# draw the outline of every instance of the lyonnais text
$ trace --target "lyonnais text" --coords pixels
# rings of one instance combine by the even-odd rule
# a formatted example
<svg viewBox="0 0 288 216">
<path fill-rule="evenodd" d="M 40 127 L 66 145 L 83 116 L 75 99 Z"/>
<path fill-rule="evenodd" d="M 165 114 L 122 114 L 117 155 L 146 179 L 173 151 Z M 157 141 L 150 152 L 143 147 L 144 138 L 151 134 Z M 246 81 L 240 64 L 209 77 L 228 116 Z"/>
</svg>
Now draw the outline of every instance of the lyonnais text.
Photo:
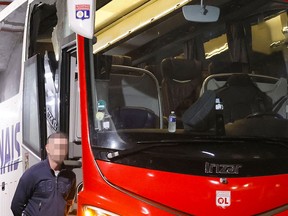
<svg viewBox="0 0 288 216">
<path fill-rule="evenodd" d="M 18 169 L 18 165 L 20 157 L 20 144 L 17 140 L 17 135 L 20 131 L 20 124 L 19 122 L 14 125 L 9 126 L 11 127 L 4 128 L 0 130 L 0 175 L 5 173 L 6 172 L 10 172 L 14 170 Z"/>
</svg>

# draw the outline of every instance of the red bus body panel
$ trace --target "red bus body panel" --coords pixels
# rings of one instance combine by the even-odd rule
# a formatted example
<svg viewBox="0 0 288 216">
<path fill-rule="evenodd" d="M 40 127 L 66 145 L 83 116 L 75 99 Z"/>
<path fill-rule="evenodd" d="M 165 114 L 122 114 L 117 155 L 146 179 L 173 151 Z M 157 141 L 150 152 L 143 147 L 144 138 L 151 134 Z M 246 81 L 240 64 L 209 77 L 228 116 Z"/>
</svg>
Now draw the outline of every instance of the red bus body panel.
<svg viewBox="0 0 288 216">
<path fill-rule="evenodd" d="M 171 215 L 175 214 L 180 215 L 252 215 L 263 213 L 284 205 L 288 203 L 288 188 L 287 175 L 281 175 L 262 177 L 240 178 L 229 178 L 227 184 L 220 183 L 220 178 L 203 177 L 187 175 L 158 171 L 122 165 L 101 161 L 96 161 L 100 169 L 94 174 L 87 176 L 88 181 L 84 176 L 84 191 L 80 196 L 86 199 L 90 204 L 104 208 L 121 215 L 142 215 L 144 211 L 149 215 Z M 216 196 L 216 191 L 230 191 L 231 195 L 230 200 L 225 198 Z M 227 206 L 225 207 L 217 205 L 217 202 L 226 202 Z M 105 177 L 105 181 L 101 176 L 98 172 L 101 172 Z M 118 191 L 117 187 L 121 188 Z M 90 169 L 92 172 L 92 165 Z"/>
<path fill-rule="evenodd" d="M 265 176 L 241 178 L 229 178 L 226 184 L 220 182 L 220 178 L 214 177 L 205 177 L 181 174 L 152 170 L 123 165 L 102 161 L 95 161 L 91 148 L 89 137 L 89 132 L 86 84 L 84 48 L 84 38 L 77 35 L 78 51 L 78 60 L 80 88 L 81 115 L 82 121 L 82 138 L 83 190 L 79 193 L 78 200 L 78 215 L 84 215 L 81 207 L 84 205 L 89 205 L 101 208 L 115 213 L 121 215 L 190 215 L 219 215 L 223 216 L 228 215 L 239 216 L 260 214 L 288 204 L 288 175 Z M 216 196 L 217 191 L 230 192 L 230 198 Z M 287 211 L 277 215 L 288 215 Z"/>
</svg>

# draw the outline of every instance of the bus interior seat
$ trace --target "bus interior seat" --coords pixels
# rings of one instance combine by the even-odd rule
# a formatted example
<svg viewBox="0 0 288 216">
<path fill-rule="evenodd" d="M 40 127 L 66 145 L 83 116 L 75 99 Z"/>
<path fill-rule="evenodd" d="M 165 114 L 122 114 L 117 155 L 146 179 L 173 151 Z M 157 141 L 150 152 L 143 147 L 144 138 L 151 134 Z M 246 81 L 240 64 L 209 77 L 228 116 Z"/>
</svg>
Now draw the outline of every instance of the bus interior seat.
<svg viewBox="0 0 288 216">
<path fill-rule="evenodd" d="M 199 95 L 200 88 L 202 84 L 202 63 L 196 59 L 192 60 L 171 58 L 167 58 L 162 60 L 161 65 L 161 70 L 163 77 L 162 86 L 161 86 L 163 101 L 163 116 L 168 117 L 171 111 L 175 111 L 176 115 L 179 117 L 181 117 L 185 110 L 192 104 L 196 101 Z"/>
<path fill-rule="evenodd" d="M 219 88 L 223 86 L 225 84 L 226 80 L 222 81 L 217 81 L 213 79 L 210 78 L 214 76 L 216 76 L 216 78 L 218 74 L 221 76 L 223 74 L 245 73 L 248 73 L 249 69 L 249 67 L 247 63 L 238 62 L 218 61 L 212 61 L 208 66 L 207 71 L 205 75 L 203 84 L 206 83 L 209 85 L 207 88 L 208 89 L 214 90 Z M 202 87 L 200 91 L 200 95 L 202 95 L 204 90 L 202 85 Z M 209 84 L 206 80 L 205 82 L 206 79 L 209 80 Z"/>
<path fill-rule="evenodd" d="M 182 119 L 184 124 L 184 128 L 188 130 L 194 129 L 197 130 L 208 130 L 215 126 L 215 111 L 214 113 L 215 100 L 217 97 L 221 99 L 223 104 L 224 110 L 223 109 L 224 123 L 226 124 L 234 121 L 240 119 L 245 118 L 249 115 L 255 113 L 272 112 L 272 100 L 266 93 L 261 91 L 253 81 L 249 75 L 243 73 L 241 74 L 233 74 L 229 77 L 227 81 L 223 86 L 216 90 L 211 90 L 209 89 L 203 92 L 196 102 L 185 111 Z"/>
<path fill-rule="evenodd" d="M 281 98 L 287 94 L 287 81 L 284 77 L 279 78 L 250 74 L 246 74 L 251 77 L 254 82 L 261 91 L 266 93 L 272 100 L 274 105 L 274 103 L 275 103 Z M 200 95 L 202 95 L 205 91 L 210 90 L 216 90 L 224 86 L 228 78 L 234 74 L 232 73 L 227 73 L 223 74 L 214 74 L 209 76 L 204 80 L 200 91 Z"/>
<path fill-rule="evenodd" d="M 232 74 L 229 78 L 223 87 L 217 90 L 216 91 L 216 95 L 222 100 L 224 107 L 223 115 L 224 115 L 224 123 L 232 122 L 239 119 L 247 117 L 249 114 L 258 113 L 268 112 L 272 112 L 272 105 L 273 107 L 272 99 L 264 92 L 260 90 L 248 74 Z"/>
<path fill-rule="evenodd" d="M 204 80 L 201 87 L 200 92 L 200 96 L 204 94 L 207 90 L 216 90 L 224 86 L 226 82 L 226 78 L 224 79 L 218 79 L 218 77 L 220 77 L 224 74 L 218 74 L 214 75 L 210 75 L 204 79 Z M 227 75 L 226 73 L 225 76 Z"/>
<path fill-rule="evenodd" d="M 110 79 L 108 84 L 109 92 L 108 90 L 109 111 L 112 115 L 112 120 L 114 117 L 117 119 L 123 121 L 123 118 L 131 118 L 128 114 L 129 110 L 131 112 L 131 116 L 134 116 L 132 121 L 140 121 L 145 120 L 144 116 L 150 119 L 150 115 L 155 115 L 157 122 L 156 126 L 161 129 L 162 125 L 162 114 L 160 96 L 160 91 L 158 83 L 154 75 L 150 72 L 146 70 L 138 68 L 125 66 L 116 65 L 112 66 L 112 70 L 110 75 Z M 138 118 L 132 113 L 137 113 L 142 116 Z M 143 123 L 135 123 L 133 124 L 142 125 Z M 147 112 L 147 110 L 151 110 L 152 112 Z M 114 113 L 116 116 L 113 116 Z"/>
<path fill-rule="evenodd" d="M 129 107 L 125 106 L 127 107 L 120 107 L 113 110 L 111 114 L 112 115 L 115 126 L 118 129 L 129 129 L 148 128 L 157 128 L 157 117 L 153 111 L 149 109 L 142 107 Z"/>
<path fill-rule="evenodd" d="M 283 77 L 279 78 L 280 79 L 272 77 L 271 78 L 270 82 L 262 83 L 264 82 L 258 82 L 256 83 L 259 88 L 269 96 L 272 98 L 274 104 L 278 101 L 283 97 L 287 95 L 287 79 Z"/>
</svg>

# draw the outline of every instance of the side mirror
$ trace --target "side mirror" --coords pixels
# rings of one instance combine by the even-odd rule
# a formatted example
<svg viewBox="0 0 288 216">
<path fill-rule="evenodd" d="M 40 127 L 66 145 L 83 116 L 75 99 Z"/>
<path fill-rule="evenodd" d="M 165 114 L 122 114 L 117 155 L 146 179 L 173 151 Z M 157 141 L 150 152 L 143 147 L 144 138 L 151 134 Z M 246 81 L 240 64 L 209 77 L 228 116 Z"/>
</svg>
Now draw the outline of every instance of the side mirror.
<svg viewBox="0 0 288 216">
<path fill-rule="evenodd" d="M 220 14 L 220 10 L 218 7 L 212 6 L 202 5 L 202 4 L 200 5 L 191 5 L 183 6 L 182 9 L 183 14 L 186 20 L 190 21 L 199 22 L 216 22 L 218 19 Z"/>
</svg>

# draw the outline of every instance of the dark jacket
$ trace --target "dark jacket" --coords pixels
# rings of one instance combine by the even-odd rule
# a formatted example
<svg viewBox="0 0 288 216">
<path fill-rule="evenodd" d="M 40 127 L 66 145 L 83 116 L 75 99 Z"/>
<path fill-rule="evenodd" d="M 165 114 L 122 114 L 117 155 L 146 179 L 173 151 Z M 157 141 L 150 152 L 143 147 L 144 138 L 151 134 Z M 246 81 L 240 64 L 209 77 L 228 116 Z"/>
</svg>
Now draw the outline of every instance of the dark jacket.
<svg viewBox="0 0 288 216">
<path fill-rule="evenodd" d="M 14 215 L 15 216 L 21 216 L 23 211 L 23 215 L 36 216 L 62 216 L 66 215 L 73 201 L 76 189 L 76 178 L 74 172 L 70 170 L 66 169 L 62 169 L 59 174 L 55 177 L 54 171 L 50 167 L 47 159 L 34 165 L 24 172 L 19 182 L 11 204 L 11 209 Z"/>
</svg>

